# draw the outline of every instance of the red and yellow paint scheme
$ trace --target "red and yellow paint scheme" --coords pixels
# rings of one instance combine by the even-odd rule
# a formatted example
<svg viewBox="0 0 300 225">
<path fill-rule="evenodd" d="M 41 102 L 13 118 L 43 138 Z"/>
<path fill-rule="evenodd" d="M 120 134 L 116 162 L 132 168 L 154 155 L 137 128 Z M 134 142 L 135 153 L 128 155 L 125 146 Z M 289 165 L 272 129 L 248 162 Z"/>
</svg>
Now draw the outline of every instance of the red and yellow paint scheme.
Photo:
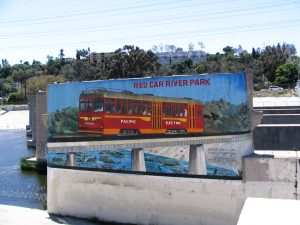
<svg viewBox="0 0 300 225">
<path fill-rule="evenodd" d="M 203 104 L 199 101 L 188 98 L 175 98 L 154 96 L 149 94 L 135 94 L 131 92 L 119 92 L 104 90 L 95 90 L 91 91 L 84 91 L 80 94 L 79 105 L 79 115 L 78 120 L 79 128 L 79 132 L 96 133 L 103 135 L 127 135 L 160 134 L 176 134 L 199 133 L 204 132 L 204 109 Z"/>
</svg>

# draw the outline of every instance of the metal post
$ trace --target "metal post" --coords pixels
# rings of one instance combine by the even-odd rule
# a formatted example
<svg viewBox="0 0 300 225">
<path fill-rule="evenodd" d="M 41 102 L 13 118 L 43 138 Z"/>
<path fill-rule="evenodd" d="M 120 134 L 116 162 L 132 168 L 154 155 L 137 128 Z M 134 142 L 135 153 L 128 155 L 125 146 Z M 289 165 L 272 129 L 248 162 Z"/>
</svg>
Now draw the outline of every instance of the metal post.
<svg viewBox="0 0 300 225">
<path fill-rule="evenodd" d="M 146 168 L 145 164 L 144 153 L 143 148 L 136 148 L 131 150 L 131 170 L 134 171 L 139 171 L 146 172 Z"/>
<path fill-rule="evenodd" d="M 189 158 L 189 174 L 203 175 L 207 175 L 206 166 L 205 154 L 204 150 L 204 146 L 201 144 L 199 145 L 190 145 Z"/>
<path fill-rule="evenodd" d="M 73 167 L 76 166 L 76 153 L 72 152 L 68 152 L 70 153 L 67 153 L 67 166 Z"/>
</svg>

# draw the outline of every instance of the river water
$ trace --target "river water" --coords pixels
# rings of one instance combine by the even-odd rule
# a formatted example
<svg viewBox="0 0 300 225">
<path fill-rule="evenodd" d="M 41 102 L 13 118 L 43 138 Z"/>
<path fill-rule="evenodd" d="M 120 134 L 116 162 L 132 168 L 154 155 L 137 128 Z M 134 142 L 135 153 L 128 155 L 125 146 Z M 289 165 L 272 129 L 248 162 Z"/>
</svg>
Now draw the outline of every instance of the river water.
<svg viewBox="0 0 300 225">
<path fill-rule="evenodd" d="M 22 157 L 32 156 L 36 155 L 34 149 L 27 148 L 27 142 L 26 131 L 16 130 L 0 130 L 0 204 L 12 205 L 33 208 L 44 209 L 46 204 L 46 175 L 42 175 L 31 171 L 22 171 L 20 168 L 20 161 Z"/>
</svg>

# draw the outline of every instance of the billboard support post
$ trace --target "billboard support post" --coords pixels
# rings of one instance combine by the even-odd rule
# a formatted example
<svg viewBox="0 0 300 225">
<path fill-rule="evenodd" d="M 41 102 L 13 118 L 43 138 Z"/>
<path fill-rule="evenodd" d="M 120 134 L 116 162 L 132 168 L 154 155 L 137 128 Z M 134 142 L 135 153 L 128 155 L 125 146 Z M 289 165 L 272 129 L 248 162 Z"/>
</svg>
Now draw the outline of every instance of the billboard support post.
<svg viewBox="0 0 300 225">
<path fill-rule="evenodd" d="M 190 145 L 189 156 L 189 172 L 190 174 L 203 175 L 207 175 L 206 166 L 205 154 L 204 150 L 204 146 L 201 144 L 199 145 Z"/>
<path fill-rule="evenodd" d="M 73 167 L 76 166 L 76 153 L 72 152 L 68 152 L 70 153 L 67 153 L 67 166 Z"/>
<path fill-rule="evenodd" d="M 146 169 L 144 156 L 144 152 L 143 148 L 136 148 L 131 150 L 131 170 L 134 171 L 146 172 Z"/>
</svg>

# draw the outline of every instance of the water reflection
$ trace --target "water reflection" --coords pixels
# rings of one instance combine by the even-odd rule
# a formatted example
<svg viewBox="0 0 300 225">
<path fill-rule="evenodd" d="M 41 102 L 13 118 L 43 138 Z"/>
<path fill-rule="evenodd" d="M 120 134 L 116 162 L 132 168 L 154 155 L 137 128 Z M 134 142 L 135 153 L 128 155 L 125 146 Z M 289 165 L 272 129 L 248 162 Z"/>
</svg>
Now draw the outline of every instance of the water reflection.
<svg viewBox="0 0 300 225">
<path fill-rule="evenodd" d="M 27 207 L 43 209 L 45 207 L 46 199 L 46 176 L 30 171 L 21 171 L 19 163 L 22 157 L 30 156 L 34 155 L 34 150 L 27 148 L 27 139 L 24 131 L 14 130 L 12 131 L 0 131 L 0 204 L 6 204 Z"/>
</svg>

